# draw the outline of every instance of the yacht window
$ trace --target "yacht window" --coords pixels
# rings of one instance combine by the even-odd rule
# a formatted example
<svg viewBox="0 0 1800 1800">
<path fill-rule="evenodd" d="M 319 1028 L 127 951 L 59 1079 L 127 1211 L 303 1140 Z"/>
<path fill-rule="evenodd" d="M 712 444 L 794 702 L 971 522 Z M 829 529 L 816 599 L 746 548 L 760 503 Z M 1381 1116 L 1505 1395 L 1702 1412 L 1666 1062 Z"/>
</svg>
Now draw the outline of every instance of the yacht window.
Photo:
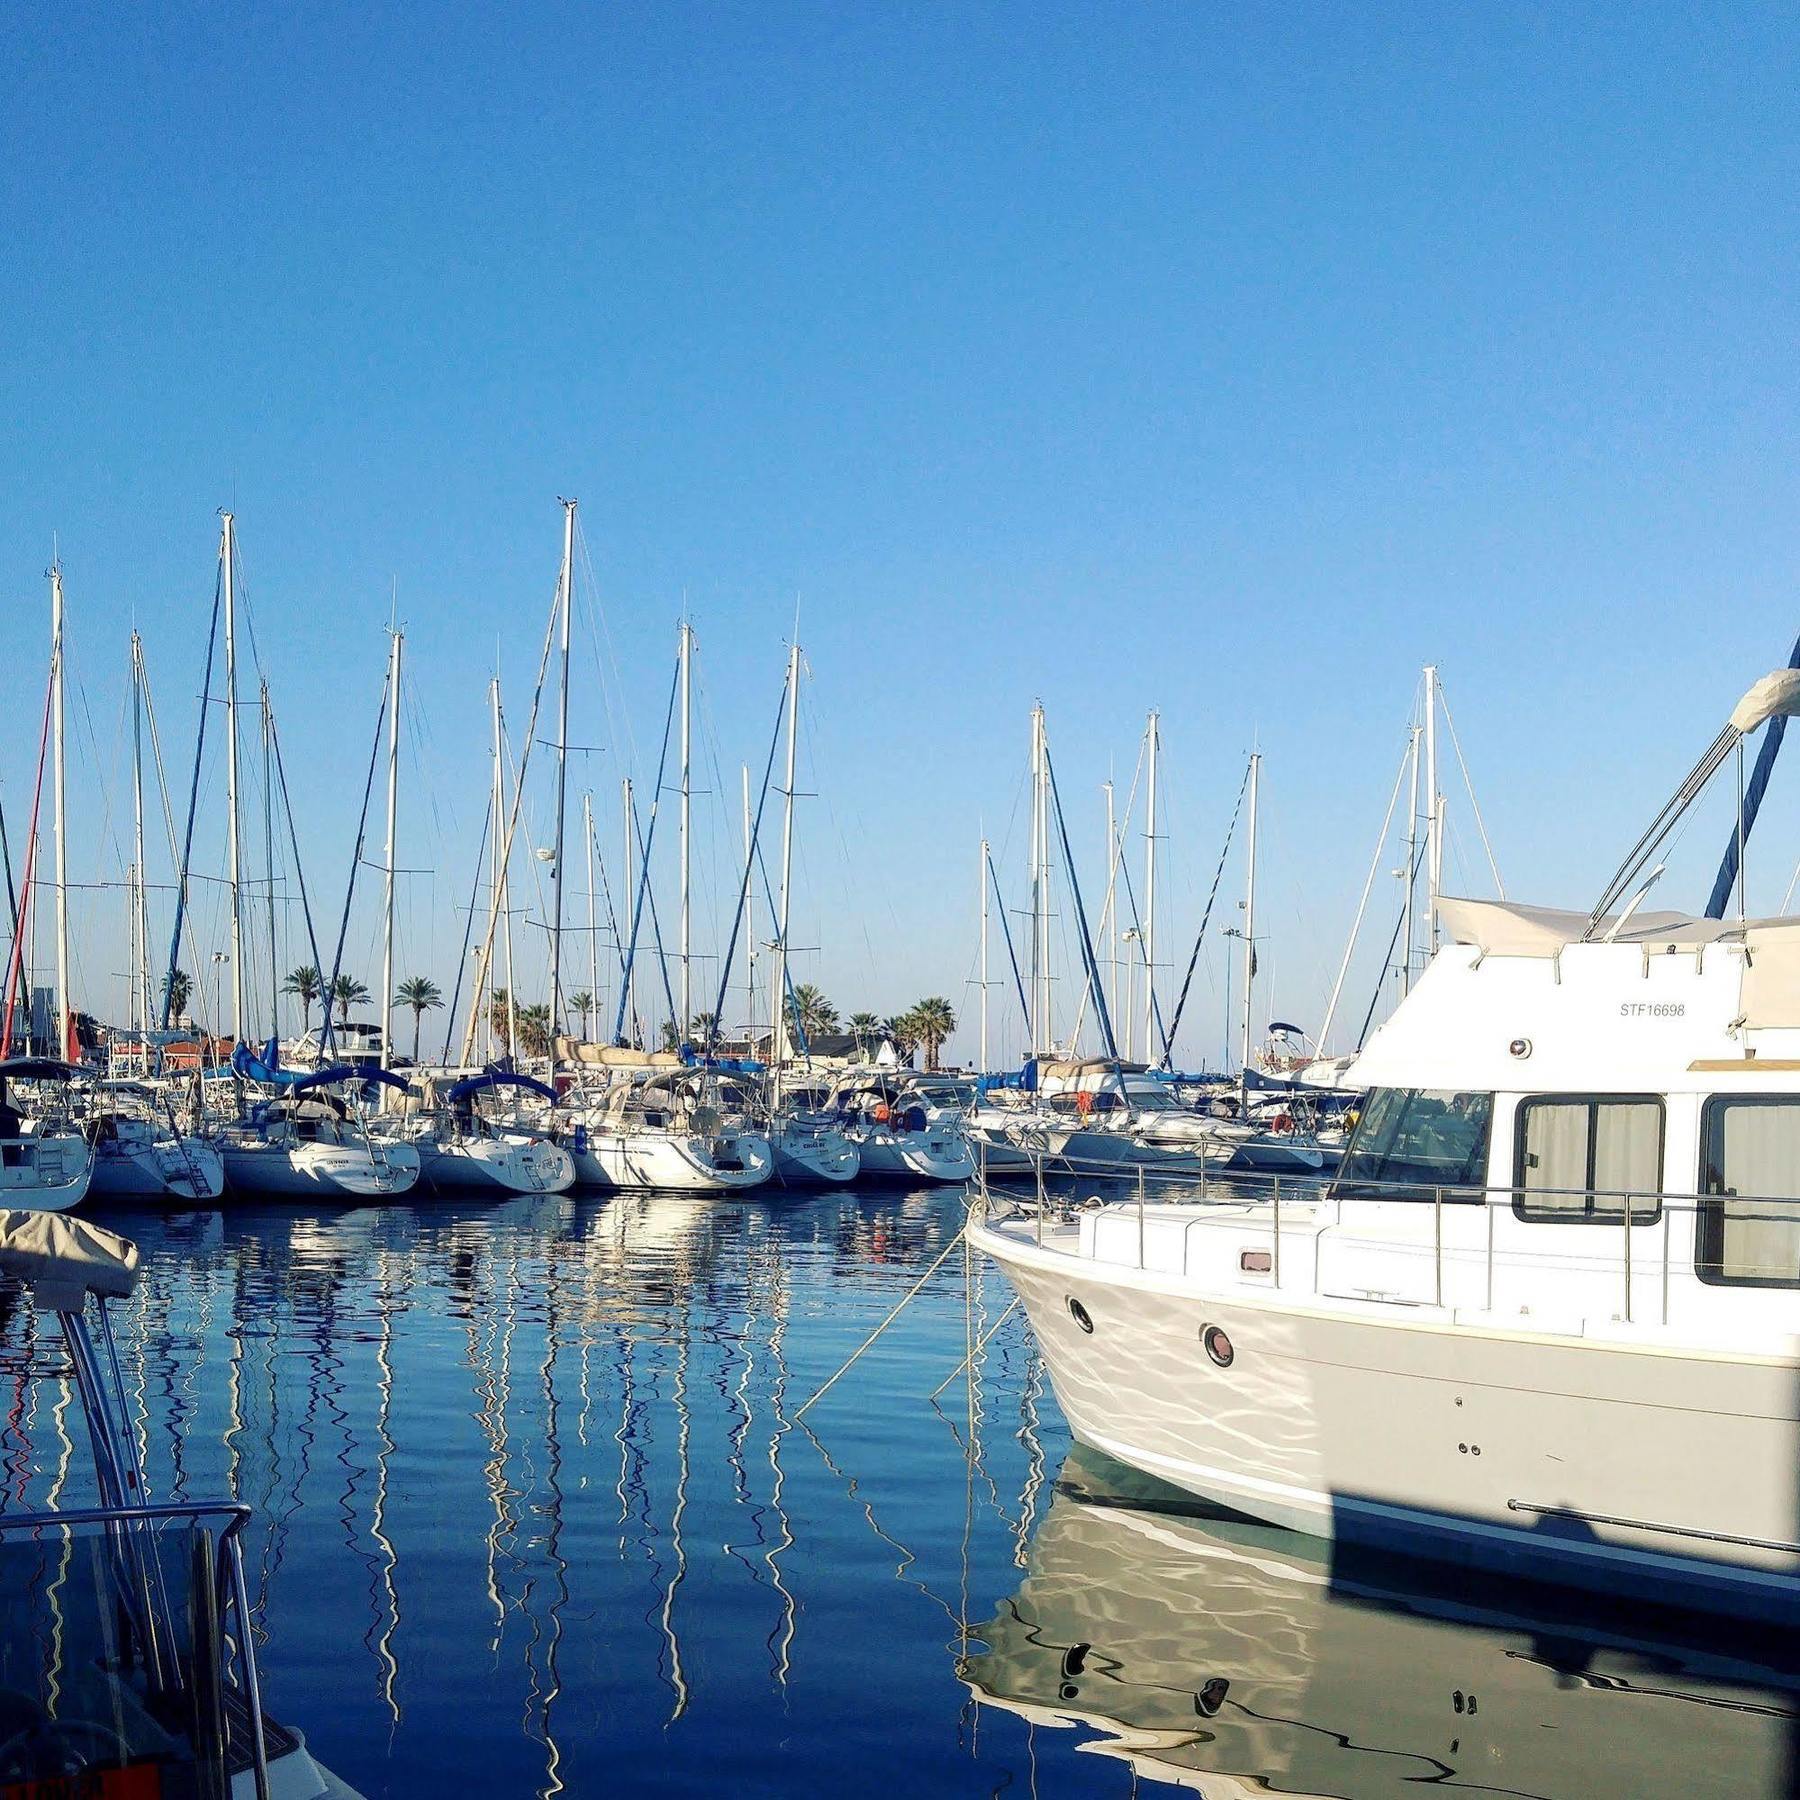
<svg viewBox="0 0 1800 1800">
<path fill-rule="evenodd" d="M 1700 1279 L 1714 1284 L 1800 1288 L 1800 1100 L 1753 1097 L 1717 1097 L 1707 1101 L 1702 1114 L 1702 1191 L 1695 1262 Z"/>
<path fill-rule="evenodd" d="M 1430 1199 L 1440 1190 L 1481 1188 L 1485 1186 L 1492 1103 L 1491 1093 L 1438 1090 L 1377 1089 L 1370 1095 L 1345 1154 L 1333 1193 L 1340 1197 Z M 1467 1199 L 1472 1196 L 1445 1192 L 1445 1199 Z"/>
<path fill-rule="evenodd" d="M 1656 1096 L 1558 1096 L 1525 1098 L 1518 1109 L 1514 1209 L 1522 1219 L 1551 1223 L 1622 1222 L 1628 1194 L 1634 1223 L 1652 1223 L 1661 1216 L 1663 1104 Z"/>
</svg>

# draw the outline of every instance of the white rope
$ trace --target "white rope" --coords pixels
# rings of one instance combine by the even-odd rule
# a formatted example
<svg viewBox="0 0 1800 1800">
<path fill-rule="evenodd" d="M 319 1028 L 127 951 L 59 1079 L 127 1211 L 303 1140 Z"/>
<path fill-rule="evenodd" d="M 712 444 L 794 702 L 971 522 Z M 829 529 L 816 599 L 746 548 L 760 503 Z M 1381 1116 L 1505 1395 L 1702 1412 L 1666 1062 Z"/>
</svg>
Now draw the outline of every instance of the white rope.
<svg viewBox="0 0 1800 1800">
<path fill-rule="evenodd" d="M 963 1233 L 959 1232 L 950 1239 L 940 1254 L 876 1328 L 858 1347 L 847 1360 L 791 1417 L 796 1423 L 861 1357 L 919 1292 L 930 1278 L 964 1240 Z"/>
</svg>

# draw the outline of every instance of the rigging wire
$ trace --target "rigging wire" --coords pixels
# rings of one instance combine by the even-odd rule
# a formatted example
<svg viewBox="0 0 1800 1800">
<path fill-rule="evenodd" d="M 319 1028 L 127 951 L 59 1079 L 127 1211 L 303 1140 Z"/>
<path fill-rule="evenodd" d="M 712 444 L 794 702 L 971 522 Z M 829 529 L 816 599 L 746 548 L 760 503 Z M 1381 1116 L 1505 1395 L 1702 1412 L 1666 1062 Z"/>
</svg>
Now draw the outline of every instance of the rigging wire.
<svg viewBox="0 0 1800 1800">
<path fill-rule="evenodd" d="M 1165 1037 L 1162 1066 L 1166 1071 L 1172 1067 L 1172 1046 L 1183 1015 L 1213 909 L 1249 782 L 1249 768 L 1247 764 L 1213 878 L 1202 918 L 1172 1018 Z"/>
</svg>

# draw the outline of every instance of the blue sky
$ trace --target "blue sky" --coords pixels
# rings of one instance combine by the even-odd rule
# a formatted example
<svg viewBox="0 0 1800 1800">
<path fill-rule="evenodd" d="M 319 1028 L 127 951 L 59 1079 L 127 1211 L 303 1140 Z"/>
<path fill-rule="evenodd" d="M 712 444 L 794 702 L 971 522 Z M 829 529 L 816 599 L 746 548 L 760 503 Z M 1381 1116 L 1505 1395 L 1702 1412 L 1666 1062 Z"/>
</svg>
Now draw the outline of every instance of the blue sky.
<svg viewBox="0 0 1800 1800">
<path fill-rule="evenodd" d="M 14 19 L 1 120 L 0 647 L 14 676 L 0 782 L 15 837 L 29 803 L 53 534 L 65 565 L 85 737 L 72 748 L 73 880 L 118 879 L 125 633 L 144 631 L 171 764 L 188 758 L 219 507 L 234 506 L 255 627 L 288 747 L 309 881 L 333 912 L 347 871 L 391 599 L 406 623 L 413 689 L 402 858 L 410 867 L 400 962 L 451 984 L 487 783 L 485 684 L 498 653 L 520 722 L 559 554 L 558 494 L 577 494 L 608 649 L 578 644 L 573 731 L 614 852 L 620 770 L 649 782 L 682 605 L 699 633 L 706 727 L 731 794 L 702 800 L 703 942 L 730 886 L 738 764 L 761 761 L 796 602 L 810 671 L 798 960 L 849 1011 L 945 992 L 974 1017 L 975 842 L 1006 839 L 1023 778 L 1029 705 L 1044 700 L 1071 822 L 1099 882 L 1102 779 L 1129 781 L 1145 710 L 1163 710 L 1169 796 L 1165 941 L 1192 933 L 1249 746 L 1263 748 L 1267 1014 L 1317 1020 L 1380 818 L 1419 664 L 1440 663 L 1509 887 L 1552 902 L 1586 902 L 1751 676 L 1782 660 L 1800 624 L 1795 500 L 1799 27 L 1788 8 L 616 7 L 59 10 Z M 120 989 L 123 900 L 85 887 L 74 906 L 82 990 Z M 1753 905 L 1774 909 L 1800 852 L 1800 808 L 1779 779 L 1751 864 Z M 1701 903 L 1724 816 L 1695 828 L 1666 898 Z M 1209 957 L 1188 1060 L 1217 1052 L 1224 973 Z M 376 973 L 373 884 L 352 919 L 350 961 Z M 218 867 L 217 780 L 201 838 Z M 602 704 L 601 667 L 617 668 L 624 706 Z M 1022 899 L 1021 810 L 1006 880 Z"/>
</svg>

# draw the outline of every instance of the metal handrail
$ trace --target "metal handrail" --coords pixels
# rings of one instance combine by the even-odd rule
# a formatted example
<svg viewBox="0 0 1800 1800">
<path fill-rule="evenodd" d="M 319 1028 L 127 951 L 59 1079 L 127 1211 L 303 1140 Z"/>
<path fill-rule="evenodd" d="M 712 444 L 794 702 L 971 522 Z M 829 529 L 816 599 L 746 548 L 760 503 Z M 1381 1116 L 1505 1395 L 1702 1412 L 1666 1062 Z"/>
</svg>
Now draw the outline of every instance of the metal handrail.
<svg viewBox="0 0 1800 1800">
<path fill-rule="evenodd" d="M 1659 1322 L 1669 1324 L 1673 1218 L 1680 1213 L 1698 1219 L 1703 1209 L 1731 1203 L 1734 1208 L 1788 1209 L 1792 1222 L 1800 1225 L 1800 1196 L 1604 1189 L 1526 1187 L 1520 1184 L 1446 1184 L 1422 1190 L 1419 1184 L 1358 1183 L 1356 1192 L 1345 1195 L 1322 1181 L 1308 1199 L 1337 1206 L 1371 1205 L 1431 1207 L 1432 1305 L 1445 1306 L 1445 1264 L 1466 1260 L 1469 1245 L 1445 1242 L 1445 1208 L 1481 1205 L 1486 1216 L 1485 1243 L 1479 1250 L 1485 1265 L 1485 1308 L 1494 1307 L 1495 1213 L 1531 1201 L 1577 1200 L 1615 1203 L 1587 1218 L 1572 1210 L 1565 1219 L 1523 1219 L 1527 1226 L 1581 1225 L 1591 1230 L 1620 1232 L 1621 1320 L 1634 1323 L 1634 1290 L 1642 1269 L 1633 1251 L 1633 1233 L 1660 1229 Z M 992 1179 L 983 1156 L 973 1183 L 981 1217 L 988 1224 L 1029 1211 L 1038 1244 L 1043 1244 L 1046 1218 L 1065 1220 L 1077 1210 L 1121 1210 L 1135 1202 L 1138 1269 L 1146 1269 L 1149 1231 L 1144 1167 L 1129 1169 L 1137 1179 L 1136 1196 L 1058 1195 L 1045 1186 L 1043 1157 L 1034 1158 L 1030 1198 Z M 1266 1205 L 1270 1210 L 1271 1284 L 1281 1287 L 1282 1177 L 1242 1177 L 1228 1192 L 1172 1193 L 1156 1200 L 1162 1207 L 1208 1215 Z M 1182 1226 L 1181 1274 L 1188 1274 L 1190 1230 L 1209 1219 L 1196 1215 Z M 1335 1223 L 1347 1223 L 1339 1210 Z"/>
</svg>

